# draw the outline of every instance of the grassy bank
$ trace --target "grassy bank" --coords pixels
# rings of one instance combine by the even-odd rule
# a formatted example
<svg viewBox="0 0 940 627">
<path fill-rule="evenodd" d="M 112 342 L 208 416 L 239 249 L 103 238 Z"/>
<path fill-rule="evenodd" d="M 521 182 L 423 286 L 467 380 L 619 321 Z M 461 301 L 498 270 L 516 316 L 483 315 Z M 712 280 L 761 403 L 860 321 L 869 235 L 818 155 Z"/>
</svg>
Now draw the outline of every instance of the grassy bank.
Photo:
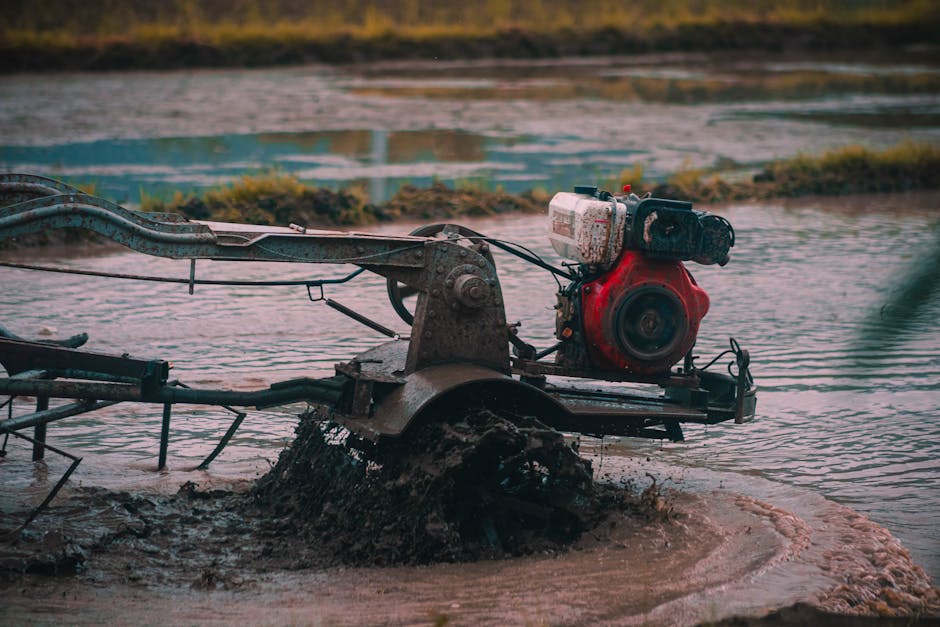
<svg viewBox="0 0 940 627">
<path fill-rule="evenodd" d="M 270 225 L 302 224 L 309 226 L 353 226 L 393 220 L 437 221 L 514 212 L 544 212 L 553 191 L 537 190 L 518 195 L 472 188 L 452 189 L 439 182 L 428 188 L 402 187 L 388 203 L 372 204 L 358 188 L 335 191 L 304 184 L 289 174 L 274 174 L 242 178 L 230 186 L 191 196 L 179 194 L 169 201 L 145 199 L 143 210 L 178 212 L 195 219 L 247 222 Z M 662 181 L 645 181 L 641 164 L 622 172 L 619 181 L 608 181 L 609 188 L 631 183 L 635 192 L 707 203 L 818 195 L 897 192 L 940 188 L 940 148 L 931 145 L 907 142 L 883 151 L 875 151 L 859 146 L 850 146 L 830 151 L 820 156 L 803 155 L 766 164 L 758 173 L 748 176 L 690 169 L 677 172 Z"/>
<path fill-rule="evenodd" d="M 905 142 L 885 151 L 875 151 L 859 146 L 849 146 L 829 151 L 820 156 L 801 155 L 767 164 L 759 173 L 744 178 L 724 175 L 718 172 L 692 169 L 677 172 L 660 183 L 646 184 L 641 182 L 640 187 L 658 197 L 687 199 L 696 202 L 708 203 L 817 195 L 841 195 L 871 193 L 887 193 L 940 188 L 940 147 L 927 144 Z M 622 183 L 630 183 L 636 180 L 638 172 L 635 168 L 621 173 Z M 642 182 L 642 170 L 638 171 Z"/>
<path fill-rule="evenodd" d="M 555 190 L 534 190 L 517 195 L 471 187 L 451 188 L 439 182 L 425 188 L 404 185 L 387 203 L 372 204 L 361 189 L 354 187 L 337 191 L 303 183 L 290 174 L 274 173 L 240 178 L 229 186 L 189 195 L 178 193 L 170 200 L 144 198 L 141 208 L 145 211 L 178 213 L 194 219 L 284 226 L 293 223 L 311 227 L 354 227 L 389 221 L 432 222 L 457 221 L 465 217 L 489 216 L 507 213 L 544 213 Z M 810 195 L 837 195 L 902 192 L 923 189 L 940 189 L 940 147 L 908 142 L 880 152 L 853 145 L 817 156 L 801 156 L 769 163 L 754 175 L 742 176 L 740 171 L 727 174 L 704 170 L 681 170 L 661 181 L 645 181 L 641 163 L 623 171 L 618 179 L 600 183 L 613 190 L 628 182 L 636 193 L 703 203 L 761 200 Z M 102 242 L 102 238 L 69 228 L 30 236 L 14 242 L 0 242 L 0 249 L 77 243 Z"/>
<path fill-rule="evenodd" d="M 357 226 L 389 221 L 440 221 L 469 216 L 484 216 L 518 212 L 539 212 L 544 210 L 550 197 L 543 192 L 528 192 L 518 195 L 469 187 L 453 189 L 439 182 L 425 188 L 404 185 L 387 203 L 371 204 L 365 194 L 355 187 L 338 191 L 307 185 L 288 174 L 274 173 L 265 175 L 241 178 L 230 186 L 209 191 L 201 195 L 177 195 L 168 202 L 146 198 L 141 206 L 144 211 L 173 212 L 195 219 L 244 222 L 268 225 L 284 225 L 295 223 L 307 226 Z"/>
<path fill-rule="evenodd" d="M 0 16 L 0 71 L 254 66 L 316 62 L 335 63 L 392 59 L 440 59 L 498 57 L 529 58 L 684 50 L 806 50 L 867 49 L 935 42 L 940 25 L 940 7 L 930 0 L 671 0 L 532 0 L 528 2 L 480 0 L 463 3 L 443 3 L 430 0 L 348 0 L 340 5 L 324 0 L 138 0 L 10 0 Z"/>
</svg>

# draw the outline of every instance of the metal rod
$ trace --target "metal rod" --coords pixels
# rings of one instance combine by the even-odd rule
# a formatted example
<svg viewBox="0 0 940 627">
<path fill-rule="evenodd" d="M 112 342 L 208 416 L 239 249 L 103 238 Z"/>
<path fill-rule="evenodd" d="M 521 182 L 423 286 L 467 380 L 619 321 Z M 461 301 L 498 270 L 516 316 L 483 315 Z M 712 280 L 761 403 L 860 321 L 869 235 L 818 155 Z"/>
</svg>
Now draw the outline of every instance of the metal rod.
<svg viewBox="0 0 940 627">
<path fill-rule="evenodd" d="M 13 537 L 27 527 L 50 502 L 56 495 L 80 463 L 82 459 L 50 445 L 42 443 L 42 447 L 72 460 L 72 463 L 49 493 L 40 505 L 35 508 L 28 517 L 25 522 L 15 529 L 0 536 L 5 539 Z M 36 447 L 39 443 L 34 439 L 14 431 L 8 433 L 32 443 Z"/>
<path fill-rule="evenodd" d="M 394 331 L 377 322 L 372 320 L 361 314 L 331 299 L 325 299 L 325 303 L 330 307 L 372 329 L 388 337 L 395 339 L 399 339 L 400 335 Z"/>
<path fill-rule="evenodd" d="M 537 352 L 535 356 L 535 360 L 539 360 L 546 356 L 555 352 L 565 343 L 563 342 L 559 342 L 554 345 Z"/>
<path fill-rule="evenodd" d="M 66 381 L 0 379 L 0 394 L 7 395 L 84 399 L 91 398 L 103 400 L 214 405 L 251 406 L 261 408 L 305 400 L 315 400 L 319 402 L 336 403 L 342 396 L 348 377 L 336 376 L 322 379 L 301 379 L 277 383 L 266 389 L 250 391 L 237 391 L 206 389 L 186 389 L 174 386 L 162 386 L 144 395 L 139 386 L 121 383 L 109 383 Z"/>
<path fill-rule="evenodd" d="M 61 406 L 47 410 L 19 416 L 0 421 L 0 432 L 19 430 L 33 426 L 44 425 L 61 419 L 107 407 L 118 403 L 120 401 L 103 401 L 83 400 L 79 402 Z"/>
<path fill-rule="evenodd" d="M 159 454 L 158 457 L 158 470 L 163 470 L 166 465 L 170 422 L 172 410 L 172 403 L 165 403 L 163 409 Z"/>
<path fill-rule="evenodd" d="M 526 359 L 532 359 L 536 356 L 536 351 L 534 347 L 523 340 L 515 333 L 515 328 L 510 328 L 508 334 L 508 339 L 512 345 L 516 348 L 520 357 Z"/>
<path fill-rule="evenodd" d="M 9 432 L 4 432 L 4 438 L 2 448 L 0 451 L 0 456 L 6 456 L 6 449 L 9 437 Z M 8 405 L 8 419 L 12 419 L 13 401 L 15 397 L 11 396 L 8 400 L 7 407 Z"/>
<path fill-rule="evenodd" d="M 334 284 L 346 282 L 362 273 L 364 269 L 360 268 L 346 276 L 333 279 L 295 280 L 264 281 L 240 280 L 183 279 L 179 278 L 126 274 L 67 268 L 51 267 L 2 261 L 0 266 L 26 270 L 120 279 L 181 284 L 229 286 L 317 286 L 323 284 Z"/>
<path fill-rule="evenodd" d="M 195 279 L 196 269 L 196 258 L 192 258 L 190 265 L 189 292 L 191 296 L 194 292 Z"/>
<path fill-rule="evenodd" d="M 37 423 L 34 428 L 34 443 L 32 457 L 32 461 L 38 461 L 44 459 L 45 447 L 45 443 L 47 432 L 46 423 Z M 49 396 L 38 396 L 36 406 L 36 414 L 49 409 Z"/>
<path fill-rule="evenodd" d="M 222 451 L 227 445 L 236 432 L 243 420 L 247 414 L 244 412 L 238 412 L 235 419 L 232 423 L 229 428 L 213 451 L 195 468 L 198 470 L 205 470 L 209 465 Z"/>
<path fill-rule="evenodd" d="M 132 401 L 143 401 L 140 386 L 122 383 L 107 383 L 40 380 L 20 380 L 8 378 L 0 380 L 0 394 L 6 394 L 18 396 L 42 396 L 58 398 L 69 398 L 78 399 L 93 398 L 103 400 Z"/>
</svg>

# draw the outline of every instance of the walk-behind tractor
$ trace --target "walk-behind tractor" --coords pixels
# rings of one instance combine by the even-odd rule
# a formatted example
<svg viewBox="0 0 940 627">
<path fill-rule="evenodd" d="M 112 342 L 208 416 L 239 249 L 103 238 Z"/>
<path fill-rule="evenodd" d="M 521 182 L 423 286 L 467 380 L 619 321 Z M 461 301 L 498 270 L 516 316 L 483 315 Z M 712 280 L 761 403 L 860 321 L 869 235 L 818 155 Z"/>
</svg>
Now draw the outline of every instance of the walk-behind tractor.
<svg viewBox="0 0 940 627">
<path fill-rule="evenodd" d="M 723 217 L 694 210 L 691 203 L 632 195 L 615 196 L 590 186 L 556 194 L 548 208 L 549 237 L 558 254 L 571 262 L 556 267 L 524 248 L 450 223 L 427 226 L 402 236 L 318 230 L 296 225 L 273 227 L 191 220 L 178 215 L 135 212 L 42 176 L 0 174 L 0 239 L 16 238 L 52 229 L 80 226 L 141 253 L 191 261 L 190 277 L 176 280 L 192 288 L 199 284 L 304 285 L 311 297 L 388 336 L 390 340 L 335 366 L 334 377 L 290 379 L 253 392 L 189 388 L 170 378 L 167 360 L 103 354 L 78 349 L 88 337 L 81 335 L 58 341 L 31 341 L 14 335 L 15 321 L 0 330 L 0 361 L 7 375 L 0 379 L 0 395 L 38 398 L 36 411 L 0 419 L 0 431 L 13 435 L 34 427 L 34 458 L 43 456 L 46 424 L 121 402 L 155 403 L 164 406 L 158 466 L 165 465 L 171 408 L 180 403 L 260 408 L 306 400 L 367 448 L 400 439 L 416 426 L 443 414 L 482 407 L 502 414 L 530 416 L 558 432 L 683 440 L 682 423 L 746 422 L 754 415 L 756 399 L 747 354 L 732 338 L 727 373 L 698 365 L 693 356 L 696 336 L 710 301 L 682 262 L 726 265 L 735 231 Z M 548 347 L 533 347 L 508 320 L 492 251 L 498 248 L 558 277 L 555 341 Z M 196 260 L 347 264 L 359 267 L 345 277 L 281 282 L 226 281 L 196 278 Z M 412 330 L 406 337 L 324 296 L 324 286 L 351 281 L 364 270 L 386 277 L 391 305 Z M 206 464 L 222 450 L 245 415 L 237 410 L 237 418 Z M 5 266 L 51 270 L 8 260 Z M 99 273 L 118 278 L 149 279 L 153 277 Z"/>
</svg>

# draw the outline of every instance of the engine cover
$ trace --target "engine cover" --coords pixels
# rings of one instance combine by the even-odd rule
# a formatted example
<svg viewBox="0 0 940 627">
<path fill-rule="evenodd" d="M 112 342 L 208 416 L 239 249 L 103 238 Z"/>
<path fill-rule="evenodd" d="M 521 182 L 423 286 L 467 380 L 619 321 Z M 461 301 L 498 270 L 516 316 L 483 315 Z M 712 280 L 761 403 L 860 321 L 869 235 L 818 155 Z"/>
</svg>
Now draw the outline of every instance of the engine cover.
<svg viewBox="0 0 940 627">
<path fill-rule="evenodd" d="M 709 300 L 705 291 L 699 287 L 681 261 L 650 258 L 636 251 L 625 250 L 611 270 L 581 287 L 583 332 L 590 361 L 594 367 L 605 369 L 625 369 L 638 374 L 660 374 L 666 372 L 688 352 L 694 344 L 701 320 L 708 311 Z"/>
</svg>

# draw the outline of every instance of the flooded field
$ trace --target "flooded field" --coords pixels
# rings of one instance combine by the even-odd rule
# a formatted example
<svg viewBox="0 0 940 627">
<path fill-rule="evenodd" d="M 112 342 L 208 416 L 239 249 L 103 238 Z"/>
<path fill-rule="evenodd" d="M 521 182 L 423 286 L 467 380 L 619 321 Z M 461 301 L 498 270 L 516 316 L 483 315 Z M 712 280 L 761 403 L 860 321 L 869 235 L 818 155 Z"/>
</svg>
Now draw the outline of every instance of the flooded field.
<svg viewBox="0 0 940 627">
<path fill-rule="evenodd" d="M 123 201 L 225 182 L 233 176 L 277 164 L 302 178 L 330 184 L 363 183 L 378 200 L 406 181 L 467 180 L 519 190 L 539 185 L 552 191 L 614 175 L 639 160 L 654 177 L 684 164 L 744 167 L 767 159 L 854 142 L 887 147 L 905 137 L 940 143 L 938 67 L 913 54 L 893 60 L 817 61 L 676 56 L 542 63 L 387 65 L 347 70 L 332 68 L 4 77 L 0 106 L 0 167 L 96 182 L 98 193 Z M 876 525 L 853 518 L 846 505 L 892 532 L 936 581 L 940 576 L 940 429 L 937 400 L 940 389 L 940 240 L 937 192 L 746 204 L 714 208 L 734 224 L 738 240 L 728 267 L 690 267 L 712 299 L 697 344 L 704 358 L 724 349 L 731 334 L 750 350 L 758 391 L 758 419 L 750 424 L 686 429 L 687 443 L 606 440 L 581 443 L 602 478 L 646 480 L 647 471 L 667 486 L 687 492 L 686 511 L 695 512 L 698 497 L 715 503 L 717 520 L 737 495 L 792 513 L 812 530 L 813 548 L 803 550 L 761 505 L 751 512 L 775 531 L 752 544 L 753 569 L 723 574 L 755 584 L 724 586 L 720 577 L 688 584 L 685 596 L 663 590 L 653 621 L 667 608 L 691 621 L 710 619 L 729 608 L 751 611 L 835 584 L 839 550 L 865 551 L 853 542 L 879 533 Z M 2 268 L 0 272 L 0 323 L 27 337 L 90 333 L 89 349 L 173 361 L 173 376 L 193 386 L 251 389 L 294 377 L 331 375 L 334 364 L 383 340 L 296 288 L 198 287 L 191 297 L 183 286 L 69 277 Z M 300 405 L 251 412 L 231 444 L 206 472 L 191 470 L 210 452 L 233 418 L 224 410 L 197 407 L 174 412 L 168 471 L 155 473 L 160 409 L 121 405 L 50 426 L 49 442 L 84 457 L 69 491 L 93 487 L 172 494 L 187 480 L 206 486 L 242 483 L 265 473 L 292 435 Z M 545 616 L 545 588 L 530 587 L 525 607 L 495 607 L 484 601 L 530 571 L 558 577 L 559 563 L 536 558 L 526 563 L 394 571 L 321 571 L 292 575 L 287 589 L 260 575 L 249 596 L 200 597 L 200 611 L 243 616 L 267 607 L 278 622 L 302 616 L 314 601 L 297 590 L 317 589 L 320 614 L 326 617 L 363 598 L 349 591 L 363 581 L 377 591 L 362 608 L 366 623 L 400 606 L 394 620 L 423 620 L 434 611 L 495 621 Z M 522 321 L 520 335 L 541 348 L 552 344 L 555 283 L 549 275 L 507 255 L 496 255 L 509 319 Z M 17 259 L 65 266 L 186 278 L 190 265 L 113 249 L 17 252 Z M 60 457 L 35 466 L 24 443 L 11 440 L 1 464 L 0 507 L 12 511 L 40 498 L 67 466 Z M 199 278 L 294 279 L 343 276 L 350 267 L 204 263 L 198 265 Z M 367 274 L 326 294 L 402 332 L 408 331 L 387 304 L 384 280 Z M 555 262 L 541 215 L 465 221 L 473 229 L 522 244 Z M 572 593 L 558 600 L 572 620 L 595 622 L 650 610 Z M 89 622 L 103 610 L 99 593 L 77 590 L 76 602 Z M 132 590 L 135 600 L 121 609 L 127 621 L 145 618 L 153 598 Z M 702 615 L 705 595 L 720 587 L 722 606 Z M 165 606 L 189 580 L 153 592 Z M 447 605 L 429 599 L 440 581 L 448 582 Z M 185 623 L 196 616 L 178 607 L 170 618 Z M 584 610 L 593 603 L 608 604 L 611 615 Z M 384 232 L 407 233 L 414 225 L 382 226 Z M 593 578 L 613 576 L 590 567 Z M 49 600 L 47 612 L 65 607 Z M 722 548 L 733 555 L 733 537 Z"/>
<path fill-rule="evenodd" d="M 718 353 L 732 334 L 751 351 L 759 392 L 759 420 L 747 426 L 690 427 L 686 444 L 630 443 L 632 450 L 684 465 L 727 469 L 806 487 L 869 515 L 892 530 L 935 577 L 940 575 L 940 539 L 934 517 L 940 509 L 940 454 L 935 402 L 940 381 L 940 284 L 936 272 L 940 243 L 935 225 L 936 193 L 757 206 L 732 206 L 720 210 L 737 226 L 738 242 L 729 266 L 692 268 L 713 301 L 698 341 L 701 355 Z M 12 330 L 28 335 L 90 333 L 90 349 L 172 360 L 174 376 L 191 385 L 254 388 L 292 377 L 329 375 L 334 363 L 375 344 L 382 338 L 330 309 L 310 302 L 300 288 L 198 288 L 192 297 L 180 286 L 68 277 L 5 269 L 0 271 L 4 292 L 0 317 Z M 129 405 L 52 426 L 52 441 L 87 455 L 76 481 L 116 487 L 150 482 L 160 418 L 158 409 Z M 552 342 L 554 283 L 549 276 L 505 255 L 497 259 L 510 320 L 522 321 L 521 335 L 543 348 Z M 252 412 L 228 451 L 212 465 L 211 476 L 235 478 L 258 473 L 291 437 L 297 407 Z M 222 410 L 179 411 L 172 433 L 170 486 L 192 478 L 189 472 L 212 448 L 231 416 Z M 116 271 L 131 267 L 145 274 L 188 277 L 188 263 L 119 252 L 48 260 L 59 265 Z M 328 295 L 398 330 L 407 331 L 387 303 L 383 280 L 365 274 L 352 284 L 335 288 Z M 469 222 L 470 228 L 521 243 L 553 259 L 540 216 L 520 216 Z M 341 276 L 347 268 L 205 263 L 200 265 L 199 276 L 217 278 Z M 28 467 L 5 478 L 5 484 L 22 490 L 37 480 Z M 394 224 L 385 230 L 397 232 L 411 227 Z"/>
<path fill-rule="evenodd" d="M 940 63 L 931 49 L 905 53 L 825 59 L 764 56 L 681 54 L 537 61 L 391 63 L 350 67 L 314 67 L 244 70 L 7 76 L 0 79 L 0 167 L 96 183 L 99 194 L 134 204 L 142 194 L 165 196 L 224 183 L 241 174 L 277 166 L 306 180 L 333 186 L 361 184 L 375 201 L 384 201 L 403 183 L 426 184 L 435 179 L 504 187 L 509 191 L 568 188 L 573 182 L 612 180 L 625 168 L 641 162 L 648 177 L 662 176 L 685 166 L 746 169 L 766 160 L 856 143 L 884 149 L 905 138 L 940 143 Z"/>
</svg>

